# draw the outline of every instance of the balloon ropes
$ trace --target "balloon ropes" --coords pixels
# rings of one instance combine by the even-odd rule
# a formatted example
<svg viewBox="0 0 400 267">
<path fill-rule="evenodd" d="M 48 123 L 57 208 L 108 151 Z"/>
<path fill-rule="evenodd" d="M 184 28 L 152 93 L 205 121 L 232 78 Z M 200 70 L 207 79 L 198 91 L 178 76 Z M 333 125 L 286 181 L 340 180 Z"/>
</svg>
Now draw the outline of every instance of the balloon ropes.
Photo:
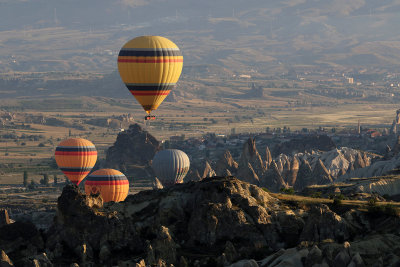
<svg viewBox="0 0 400 267">
<path fill-rule="evenodd" d="M 59 168 L 67 177 L 71 182 L 77 185 L 86 177 L 94 166 L 97 160 L 97 152 L 95 147 L 93 143 L 85 139 L 79 138 L 72 138 L 62 141 L 57 147 L 55 153 L 55 159 L 57 164 Z"/>
<path fill-rule="evenodd" d="M 183 151 L 175 149 L 168 149 L 157 152 L 152 162 L 152 167 L 157 177 L 163 185 L 163 186 L 167 187 L 177 183 L 182 183 L 184 178 L 189 171 L 190 163 L 189 157 Z"/>
<path fill-rule="evenodd" d="M 125 85 L 147 113 L 145 120 L 152 120 L 156 117 L 151 115 L 151 111 L 156 110 L 174 87 L 178 81 L 182 70 L 183 62 L 183 58 L 178 46 L 168 39 L 160 36 L 141 36 L 128 41 L 122 48 L 119 53 L 118 60 L 118 67 L 121 78 Z"/>
<path fill-rule="evenodd" d="M 104 202 L 111 202 L 109 201 L 119 202 L 125 200 L 129 192 L 129 182 L 123 173 L 113 169 L 102 169 L 95 171 L 88 176 L 85 182 L 85 191 L 87 195 L 94 194 L 100 194 L 102 197 Z"/>
</svg>

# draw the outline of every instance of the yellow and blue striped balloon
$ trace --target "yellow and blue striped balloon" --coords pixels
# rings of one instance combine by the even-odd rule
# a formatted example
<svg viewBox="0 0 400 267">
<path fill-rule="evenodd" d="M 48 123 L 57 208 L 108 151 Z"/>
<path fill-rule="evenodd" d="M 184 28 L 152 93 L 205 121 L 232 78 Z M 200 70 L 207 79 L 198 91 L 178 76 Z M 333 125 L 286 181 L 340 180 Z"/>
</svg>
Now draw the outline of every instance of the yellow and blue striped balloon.
<svg viewBox="0 0 400 267">
<path fill-rule="evenodd" d="M 71 138 L 61 142 L 57 147 L 55 153 L 55 159 L 57 164 L 60 169 L 68 178 L 71 182 L 77 185 L 89 174 L 91 170 L 94 166 L 97 160 L 97 151 L 93 143 L 85 139 L 79 138 Z"/>
<path fill-rule="evenodd" d="M 119 202 L 125 200 L 129 192 L 129 182 L 125 175 L 118 170 L 110 169 L 100 169 L 90 174 L 87 178 L 85 182 L 85 191 L 87 195 L 99 193 L 102 197 L 104 202 L 111 202 L 109 201 Z"/>
<path fill-rule="evenodd" d="M 142 36 L 133 39 L 126 43 L 119 52 L 118 61 L 118 68 L 122 80 L 132 94 L 149 115 L 152 110 L 156 110 L 174 87 L 178 81 L 182 70 L 183 62 L 183 57 L 178 47 L 173 42 L 166 38 L 159 36 Z"/>
</svg>

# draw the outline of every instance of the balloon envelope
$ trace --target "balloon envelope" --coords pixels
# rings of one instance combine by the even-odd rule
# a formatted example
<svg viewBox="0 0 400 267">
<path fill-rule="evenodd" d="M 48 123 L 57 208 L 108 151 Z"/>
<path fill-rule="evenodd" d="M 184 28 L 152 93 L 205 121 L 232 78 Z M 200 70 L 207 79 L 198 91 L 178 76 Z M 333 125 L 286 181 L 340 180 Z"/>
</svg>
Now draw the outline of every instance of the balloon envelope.
<svg viewBox="0 0 400 267">
<path fill-rule="evenodd" d="M 125 200 L 129 192 L 129 182 L 125 175 L 117 170 L 111 169 L 100 169 L 90 174 L 87 178 L 85 182 L 85 190 L 86 194 L 95 194 L 99 193 L 102 197 L 104 202 L 111 202 L 109 201 L 119 202 Z"/>
<path fill-rule="evenodd" d="M 182 183 L 184 178 L 189 170 L 190 165 L 190 161 L 187 155 L 183 151 L 175 149 L 166 149 L 158 152 L 155 156 L 152 162 L 152 167 L 156 175 L 160 181 L 164 186 L 170 186 L 176 183 Z"/>
<path fill-rule="evenodd" d="M 55 153 L 55 159 L 59 168 L 68 178 L 71 182 L 77 185 L 86 177 L 94 166 L 97 160 L 97 152 L 95 147 L 92 142 L 85 139 L 79 138 L 73 138 L 62 141 L 57 147 Z"/>
<path fill-rule="evenodd" d="M 121 49 L 118 58 L 118 67 L 121 78 L 131 93 L 142 106 L 147 113 L 157 109 L 173 88 L 179 79 L 182 70 L 183 62 L 183 57 L 178 47 L 173 42 L 166 38 L 159 36 L 141 36 L 128 41 Z"/>
</svg>

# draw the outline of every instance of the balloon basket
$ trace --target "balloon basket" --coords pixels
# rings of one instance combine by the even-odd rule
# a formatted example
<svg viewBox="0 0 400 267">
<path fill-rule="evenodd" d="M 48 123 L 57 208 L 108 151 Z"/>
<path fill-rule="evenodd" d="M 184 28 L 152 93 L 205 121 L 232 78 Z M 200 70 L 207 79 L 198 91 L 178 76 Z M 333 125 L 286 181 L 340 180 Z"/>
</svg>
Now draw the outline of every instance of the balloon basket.
<svg viewBox="0 0 400 267">
<path fill-rule="evenodd" d="M 143 119 L 145 119 L 145 121 L 151 120 L 155 120 L 157 118 L 154 116 L 149 116 L 151 115 L 147 116 Z"/>
</svg>

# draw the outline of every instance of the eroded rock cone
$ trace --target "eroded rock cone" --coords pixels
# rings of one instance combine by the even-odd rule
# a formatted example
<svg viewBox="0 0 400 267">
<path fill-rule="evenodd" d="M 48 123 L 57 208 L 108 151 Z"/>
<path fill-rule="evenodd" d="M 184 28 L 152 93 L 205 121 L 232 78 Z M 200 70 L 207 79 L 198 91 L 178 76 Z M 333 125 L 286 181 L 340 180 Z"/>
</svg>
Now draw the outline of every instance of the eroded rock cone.
<svg viewBox="0 0 400 267">
<path fill-rule="evenodd" d="M 266 146 L 265 155 L 265 166 L 268 167 L 271 163 L 273 159 L 269 148 L 270 147 Z"/>
<path fill-rule="evenodd" d="M 328 184 L 333 182 L 333 180 L 329 172 L 326 168 L 321 160 L 319 159 L 316 164 L 313 171 L 312 175 L 312 179 L 313 183 L 311 184 L 317 184 L 319 185 Z"/>
<path fill-rule="evenodd" d="M 275 161 L 273 160 L 270 165 L 264 176 L 261 178 L 260 182 L 260 186 L 268 188 L 270 191 L 275 192 L 279 192 L 282 188 L 286 188 L 288 187 L 279 171 L 278 167 Z"/>
<path fill-rule="evenodd" d="M 200 181 L 202 178 L 198 170 L 192 166 L 191 167 L 189 170 L 188 174 L 185 176 L 184 181 L 184 182 L 195 181 L 193 182 Z"/>
<path fill-rule="evenodd" d="M 357 153 L 355 158 L 354 165 L 354 169 L 362 168 L 366 167 L 366 165 L 363 158 L 360 153 Z"/>
<path fill-rule="evenodd" d="M 226 176 L 228 172 L 226 171 L 229 171 L 230 175 L 235 174 L 237 174 L 236 173 L 238 169 L 238 164 L 233 158 L 229 150 L 226 150 L 222 156 L 217 162 L 215 168 L 216 175 L 222 176 Z"/>
<path fill-rule="evenodd" d="M 202 179 L 215 176 L 216 174 L 214 170 L 212 168 L 209 162 L 207 160 L 204 165 L 203 171 L 200 173 L 202 173 L 201 178 Z"/>
<path fill-rule="evenodd" d="M 294 156 L 292 159 L 291 163 L 291 167 L 287 181 L 287 184 L 290 186 L 294 186 L 294 185 L 296 181 L 299 170 L 300 165 L 298 160 L 297 157 Z"/>
<path fill-rule="evenodd" d="M 249 162 L 255 172 L 259 177 L 263 175 L 265 172 L 265 167 L 260 155 L 257 150 L 255 140 L 254 138 L 249 138 L 245 144 L 244 143 L 243 148 L 241 156 L 239 162 L 239 169 L 243 167 L 246 167 Z"/>
<path fill-rule="evenodd" d="M 307 186 L 312 184 L 312 169 L 308 161 L 307 160 L 303 160 L 300 166 L 294 186 L 295 189 L 300 191 L 306 187 Z"/>
<path fill-rule="evenodd" d="M 258 176 L 257 174 L 250 163 L 246 163 L 248 164 L 245 166 L 242 165 L 237 174 L 237 176 L 240 180 L 256 185 L 260 185 L 260 181 Z"/>
</svg>

